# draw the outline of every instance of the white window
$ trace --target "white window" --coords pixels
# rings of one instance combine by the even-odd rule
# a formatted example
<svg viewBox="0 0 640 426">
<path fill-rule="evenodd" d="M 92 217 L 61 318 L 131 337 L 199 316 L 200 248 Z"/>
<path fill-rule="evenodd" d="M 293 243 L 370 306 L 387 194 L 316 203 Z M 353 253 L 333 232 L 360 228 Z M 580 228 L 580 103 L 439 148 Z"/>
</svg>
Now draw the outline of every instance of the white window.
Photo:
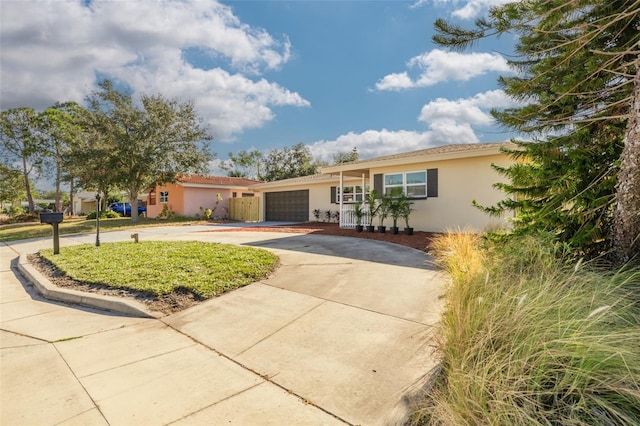
<svg viewBox="0 0 640 426">
<path fill-rule="evenodd" d="M 160 191 L 159 194 L 159 202 L 162 203 L 168 203 L 169 199 L 169 192 L 167 191 Z"/>
<path fill-rule="evenodd" d="M 413 172 L 386 174 L 384 176 L 384 194 L 388 196 L 393 196 L 394 194 L 403 193 L 410 198 L 423 198 L 427 196 L 427 175 L 426 171 L 415 171 Z"/>
<path fill-rule="evenodd" d="M 336 187 L 336 203 L 340 203 L 341 195 L 343 198 L 343 203 L 355 203 L 360 202 L 364 200 L 369 191 L 369 186 L 364 187 L 366 192 L 363 193 L 363 188 L 360 184 L 355 186 L 346 186 L 341 189 Z"/>
</svg>

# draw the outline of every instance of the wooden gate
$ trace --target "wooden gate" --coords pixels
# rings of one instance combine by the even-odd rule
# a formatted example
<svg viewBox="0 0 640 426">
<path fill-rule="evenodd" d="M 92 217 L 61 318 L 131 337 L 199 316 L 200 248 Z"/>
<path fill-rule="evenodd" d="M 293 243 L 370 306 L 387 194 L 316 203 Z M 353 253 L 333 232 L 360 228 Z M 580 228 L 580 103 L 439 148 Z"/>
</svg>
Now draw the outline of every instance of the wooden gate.
<svg viewBox="0 0 640 426">
<path fill-rule="evenodd" d="M 260 197 L 243 197 L 241 198 L 229 198 L 229 219 L 238 221 L 251 222 L 256 222 L 260 220 L 259 213 Z"/>
</svg>

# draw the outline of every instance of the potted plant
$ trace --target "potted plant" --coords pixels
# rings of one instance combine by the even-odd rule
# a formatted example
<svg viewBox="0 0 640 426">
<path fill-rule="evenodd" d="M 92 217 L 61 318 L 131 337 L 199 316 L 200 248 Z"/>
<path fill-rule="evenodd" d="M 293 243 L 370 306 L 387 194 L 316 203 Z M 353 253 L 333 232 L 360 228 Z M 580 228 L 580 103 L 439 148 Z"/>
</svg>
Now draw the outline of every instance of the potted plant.
<svg viewBox="0 0 640 426">
<path fill-rule="evenodd" d="M 404 219 L 405 223 L 404 234 L 407 235 L 413 235 L 413 228 L 409 226 L 409 217 L 411 212 L 413 211 L 412 206 L 413 202 L 407 197 L 404 194 L 399 200 L 401 203 L 400 216 Z"/>
<path fill-rule="evenodd" d="M 373 220 L 376 214 L 378 193 L 374 188 L 369 194 L 367 198 L 367 207 L 369 215 L 368 219 L 367 232 L 374 232 L 375 227 L 373 225 Z"/>
<path fill-rule="evenodd" d="M 363 202 L 359 202 L 354 205 L 354 214 L 356 218 L 356 231 L 358 232 L 362 232 L 363 230 L 362 220 L 364 216 L 365 212 L 363 206 Z"/>
<path fill-rule="evenodd" d="M 403 207 L 403 203 L 399 195 L 388 199 L 388 209 L 393 221 L 393 225 L 390 229 L 392 234 L 396 235 L 400 232 L 397 226 L 397 220 L 402 214 Z"/>
<path fill-rule="evenodd" d="M 384 221 L 389 215 L 389 197 L 383 196 L 379 201 L 375 209 L 375 216 L 377 216 L 379 220 L 379 224 L 377 228 L 379 233 L 385 233 L 387 227 L 384 225 Z"/>
</svg>

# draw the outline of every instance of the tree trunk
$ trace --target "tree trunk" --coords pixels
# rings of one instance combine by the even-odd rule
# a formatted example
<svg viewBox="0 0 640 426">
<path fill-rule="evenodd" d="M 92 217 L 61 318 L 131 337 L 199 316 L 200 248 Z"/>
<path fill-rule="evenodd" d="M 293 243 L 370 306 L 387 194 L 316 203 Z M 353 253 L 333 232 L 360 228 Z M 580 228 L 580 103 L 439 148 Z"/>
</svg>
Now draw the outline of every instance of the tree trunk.
<svg viewBox="0 0 640 426">
<path fill-rule="evenodd" d="M 131 221 L 134 222 L 138 222 L 139 217 L 138 214 L 138 192 L 136 191 L 130 190 L 129 193 L 129 200 L 131 207 Z"/>
<path fill-rule="evenodd" d="M 632 95 L 631 105 L 624 142 L 624 146 L 620 161 L 620 169 L 617 176 L 616 193 L 616 203 L 614 212 L 613 231 L 613 250 L 616 261 L 626 263 L 636 256 L 636 261 L 640 259 L 640 59 L 636 67 L 636 73 Z"/>
<path fill-rule="evenodd" d="M 26 162 L 26 158 L 22 157 L 23 167 L 23 171 L 25 188 L 28 204 L 28 213 L 34 213 L 35 209 L 33 198 L 31 191 L 30 184 L 28 176 L 29 174 L 28 167 Z"/>
<path fill-rule="evenodd" d="M 69 193 L 70 199 L 70 214 L 71 216 L 75 216 L 74 195 L 74 189 L 75 191 L 74 184 L 74 179 L 72 176 L 70 179 L 70 189 Z"/>
<path fill-rule="evenodd" d="M 60 190 L 61 176 L 61 170 L 60 163 L 57 159 L 56 164 L 56 168 L 55 191 L 55 211 L 57 212 L 61 212 L 61 194 Z"/>
</svg>

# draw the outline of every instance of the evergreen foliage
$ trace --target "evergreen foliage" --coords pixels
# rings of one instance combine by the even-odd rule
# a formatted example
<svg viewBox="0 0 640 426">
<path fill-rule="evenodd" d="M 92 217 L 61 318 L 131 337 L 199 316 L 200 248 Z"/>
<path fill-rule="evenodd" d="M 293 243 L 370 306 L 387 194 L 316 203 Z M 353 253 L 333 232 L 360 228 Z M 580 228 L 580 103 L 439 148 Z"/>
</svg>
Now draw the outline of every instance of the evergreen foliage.
<svg viewBox="0 0 640 426">
<path fill-rule="evenodd" d="M 264 170 L 261 175 L 261 178 L 266 181 L 272 181 L 292 178 L 316 174 L 324 164 L 313 159 L 309 147 L 301 143 L 289 147 L 285 147 L 281 150 L 273 149 L 269 151 L 263 162 Z"/>
<path fill-rule="evenodd" d="M 495 118 L 505 126 L 528 135 L 533 142 L 517 141 L 518 149 L 510 151 L 513 157 L 523 161 L 506 168 L 497 168 L 511 183 L 496 185 L 512 197 L 485 209 L 495 215 L 514 208 L 517 213 L 516 224 L 518 230 L 536 229 L 553 232 L 561 241 L 570 243 L 581 254 L 597 254 L 610 246 L 611 240 L 617 177 L 625 144 L 635 75 L 638 71 L 640 1 L 563 1 L 534 0 L 525 2 L 513 2 L 492 9 L 488 17 L 477 21 L 474 29 L 468 30 L 439 19 L 435 25 L 438 33 L 433 40 L 440 44 L 461 50 L 485 38 L 509 32 L 517 34 L 516 55 L 509 62 L 518 75 L 501 77 L 498 82 L 509 96 L 522 102 L 521 106 L 492 112 Z"/>
</svg>

